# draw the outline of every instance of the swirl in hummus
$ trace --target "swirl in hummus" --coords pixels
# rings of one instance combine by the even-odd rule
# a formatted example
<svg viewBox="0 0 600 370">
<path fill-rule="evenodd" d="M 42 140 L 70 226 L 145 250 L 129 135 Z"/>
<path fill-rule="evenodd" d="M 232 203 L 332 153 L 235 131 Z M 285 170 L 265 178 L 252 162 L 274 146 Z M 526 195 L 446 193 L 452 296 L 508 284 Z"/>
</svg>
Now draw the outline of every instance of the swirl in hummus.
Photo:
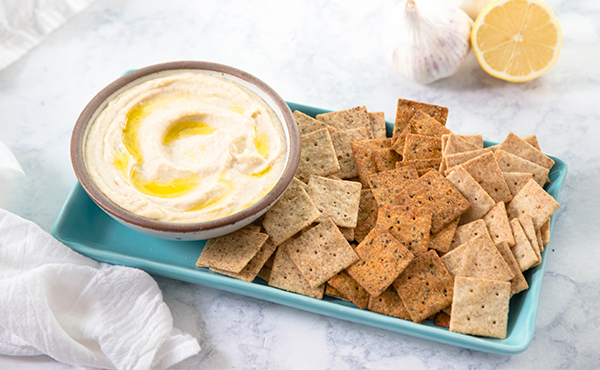
<svg viewBox="0 0 600 370">
<path fill-rule="evenodd" d="M 231 80 L 201 73 L 185 72 L 146 81 L 123 92 L 107 105 L 90 127 L 86 137 L 85 154 L 86 166 L 94 182 L 103 193 L 116 204 L 137 215 L 161 221 L 186 223 L 207 221 L 227 216 L 247 208 L 268 193 L 278 180 L 285 164 L 286 141 L 281 123 L 275 114 L 259 96 Z"/>
</svg>

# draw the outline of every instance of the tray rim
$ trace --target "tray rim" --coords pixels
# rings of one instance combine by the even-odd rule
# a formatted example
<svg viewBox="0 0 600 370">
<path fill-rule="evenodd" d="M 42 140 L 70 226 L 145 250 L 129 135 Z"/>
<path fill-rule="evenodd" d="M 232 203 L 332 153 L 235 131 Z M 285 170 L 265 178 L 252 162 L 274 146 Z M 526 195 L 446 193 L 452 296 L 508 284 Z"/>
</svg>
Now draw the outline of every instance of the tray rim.
<svg viewBox="0 0 600 370">
<path fill-rule="evenodd" d="M 360 309 L 351 305 L 340 304 L 338 300 L 319 300 L 260 284 L 235 279 L 209 271 L 178 266 L 102 249 L 102 245 L 84 244 L 63 234 L 61 226 L 67 221 L 66 216 L 69 205 L 80 193 L 86 195 L 77 180 L 70 190 L 50 234 L 76 251 L 97 261 L 139 268 L 149 273 L 268 301 L 306 311 L 411 336 L 446 344 L 489 353 L 512 355 L 524 352 L 532 342 L 534 335 L 542 283 L 546 268 L 548 244 L 544 250 L 542 263 L 532 272 L 531 283 L 528 294 L 534 302 L 535 309 L 523 313 L 525 322 L 530 323 L 531 329 L 526 332 L 526 336 L 517 344 L 508 344 L 503 340 L 479 337 L 450 332 L 446 329 L 425 324 L 419 324 Z M 562 159 L 548 154 L 560 167 L 558 177 L 551 185 L 554 189 L 552 196 L 559 202 L 562 188 L 565 180 L 568 167 Z M 295 103 L 287 102 L 292 111 L 296 109 L 323 113 L 332 111 Z M 556 213 L 551 217 L 551 237 L 553 232 Z M 391 122 L 386 122 L 388 134 L 391 134 Z M 495 142 L 485 141 L 486 146 L 495 145 Z"/>
</svg>

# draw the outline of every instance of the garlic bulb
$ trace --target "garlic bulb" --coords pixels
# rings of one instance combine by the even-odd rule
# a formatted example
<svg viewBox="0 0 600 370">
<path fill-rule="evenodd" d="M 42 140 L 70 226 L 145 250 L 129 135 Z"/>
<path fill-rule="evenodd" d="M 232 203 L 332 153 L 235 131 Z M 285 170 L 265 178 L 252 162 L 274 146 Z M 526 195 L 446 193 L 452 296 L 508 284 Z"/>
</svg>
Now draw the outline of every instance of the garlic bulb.
<svg viewBox="0 0 600 370">
<path fill-rule="evenodd" d="M 392 68 L 411 80 L 426 84 L 451 75 L 458 69 L 470 50 L 470 34 L 473 22 L 469 16 L 462 10 L 443 1 L 425 0 L 405 0 L 392 12 L 384 34 L 384 45 L 387 59 Z"/>
<path fill-rule="evenodd" d="M 464 11 L 475 21 L 484 6 L 491 2 L 493 0 L 446 0 L 451 4 L 458 7 Z"/>
</svg>

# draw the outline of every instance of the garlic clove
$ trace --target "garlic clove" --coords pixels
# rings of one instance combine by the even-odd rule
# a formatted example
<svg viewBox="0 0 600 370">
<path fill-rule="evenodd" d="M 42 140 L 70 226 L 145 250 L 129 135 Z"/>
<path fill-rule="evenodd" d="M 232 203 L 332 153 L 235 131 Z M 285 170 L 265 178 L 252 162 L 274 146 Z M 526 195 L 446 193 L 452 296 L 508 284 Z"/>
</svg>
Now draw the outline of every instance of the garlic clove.
<svg viewBox="0 0 600 370">
<path fill-rule="evenodd" d="M 468 14 L 472 19 L 472 20 L 476 20 L 477 17 L 483 8 L 489 3 L 494 0 L 447 0 L 450 4 L 460 8 Z"/>
<path fill-rule="evenodd" d="M 406 0 L 399 4 L 390 15 L 384 34 L 384 45 L 386 57 L 392 68 L 409 79 L 417 82 L 426 84 L 451 75 L 458 69 L 468 54 L 470 47 L 470 33 L 473 22 L 469 16 L 462 10 L 445 2 L 428 0 Z"/>
</svg>

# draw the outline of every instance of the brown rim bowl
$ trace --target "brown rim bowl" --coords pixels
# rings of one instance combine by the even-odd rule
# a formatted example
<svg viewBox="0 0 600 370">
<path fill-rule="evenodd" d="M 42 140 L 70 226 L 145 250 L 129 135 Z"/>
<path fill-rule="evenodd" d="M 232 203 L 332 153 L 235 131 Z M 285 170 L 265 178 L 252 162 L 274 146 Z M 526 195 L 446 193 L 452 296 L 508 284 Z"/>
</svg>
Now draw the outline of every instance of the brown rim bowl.
<svg viewBox="0 0 600 370">
<path fill-rule="evenodd" d="M 201 61 L 181 61 L 153 65 L 133 71 L 122 76 L 103 89 L 89 102 L 80 115 L 73 130 L 71 141 L 71 159 L 76 177 L 90 198 L 107 214 L 122 224 L 144 234 L 171 240 L 202 240 L 227 234 L 247 225 L 261 216 L 280 198 L 294 177 L 300 158 L 300 135 L 292 113 L 286 102 L 269 86 L 257 78 L 241 70 L 225 65 Z M 186 71 L 216 75 L 236 82 L 249 89 L 261 97 L 273 110 L 282 124 L 287 142 L 287 156 L 283 171 L 275 185 L 268 194 L 249 207 L 229 216 L 205 222 L 191 223 L 174 223 L 154 220 L 136 215 L 115 204 L 98 189 L 89 175 L 84 159 L 84 146 L 89 126 L 112 99 L 122 92 L 138 84 L 154 78 Z"/>
</svg>

